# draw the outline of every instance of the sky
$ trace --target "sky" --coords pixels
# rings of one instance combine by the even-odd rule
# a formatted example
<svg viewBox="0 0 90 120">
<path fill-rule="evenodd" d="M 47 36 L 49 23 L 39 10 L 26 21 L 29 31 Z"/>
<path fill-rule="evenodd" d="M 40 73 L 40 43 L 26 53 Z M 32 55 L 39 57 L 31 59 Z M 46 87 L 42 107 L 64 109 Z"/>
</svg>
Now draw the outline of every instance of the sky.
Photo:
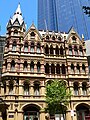
<svg viewBox="0 0 90 120">
<path fill-rule="evenodd" d="M 37 1 L 39 0 L 0 0 L 0 35 L 5 35 L 6 31 L 6 26 L 10 18 L 11 17 L 12 17 L 17 8 L 18 4 L 20 3 L 22 14 L 25 22 L 27 26 L 27 30 L 31 25 L 33 21 L 37 28 Z"/>
</svg>

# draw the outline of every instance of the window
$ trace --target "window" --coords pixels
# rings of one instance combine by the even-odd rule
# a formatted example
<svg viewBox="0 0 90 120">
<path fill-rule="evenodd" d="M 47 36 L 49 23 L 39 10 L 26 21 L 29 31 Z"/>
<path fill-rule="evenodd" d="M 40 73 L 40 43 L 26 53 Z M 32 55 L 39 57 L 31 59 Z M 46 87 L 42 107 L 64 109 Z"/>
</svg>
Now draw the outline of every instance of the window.
<svg viewBox="0 0 90 120">
<path fill-rule="evenodd" d="M 81 45 L 79 48 L 80 57 L 81 56 L 83 55 L 83 50 Z"/>
<path fill-rule="evenodd" d="M 83 95 L 87 95 L 87 84 L 88 83 L 84 82 L 82 84 L 82 89 Z"/>
<path fill-rule="evenodd" d="M 61 41 L 61 37 L 58 37 L 58 40 Z"/>
<path fill-rule="evenodd" d="M 53 55 L 53 46 L 51 44 L 50 49 L 50 54 Z"/>
<path fill-rule="evenodd" d="M 45 53 L 48 54 L 49 54 L 49 49 L 47 44 L 45 48 Z"/>
<path fill-rule="evenodd" d="M 64 55 L 63 47 L 61 45 L 60 50 L 60 55 Z"/>
<path fill-rule="evenodd" d="M 9 86 L 9 94 L 12 95 L 13 93 L 13 83 L 10 83 Z"/>
<path fill-rule="evenodd" d="M 4 88 L 4 95 L 6 92 L 6 82 L 3 84 Z"/>
<path fill-rule="evenodd" d="M 73 35 L 72 39 L 75 44 L 76 41 L 76 37 L 74 36 Z"/>
<path fill-rule="evenodd" d="M 56 50 L 54 51 L 56 51 L 56 55 L 59 55 L 59 50 L 58 46 L 56 46 Z"/>
<path fill-rule="evenodd" d="M 23 70 L 26 71 L 27 71 L 27 67 L 28 67 L 27 61 L 25 61 L 23 65 Z"/>
<path fill-rule="evenodd" d="M 31 47 L 30 51 L 33 52 L 34 52 L 34 43 L 32 41 L 31 46 Z"/>
<path fill-rule="evenodd" d="M 24 83 L 24 95 L 29 95 L 29 84 L 28 83 Z"/>
<path fill-rule="evenodd" d="M 28 43 L 25 43 L 24 46 L 24 52 L 28 52 Z"/>
<path fill-rule="evenodd" d="M 12 51 L 16 51 L 16 41 L 14 41 L 12 45 Z"/>
<path fill-rule="evenodd" d="M 53 35 L 52 40 L 55 40 L 55 37 Z"/>
<path fill-rule="evenodd" d="M 8 49 L 9 47 L 9 41 L 7 41 L 7 45 L 6 45 Z"/>
<path fill-rule="evenodd" d="M 72 46 L 69 46 L 69 55 L 72 55 Z"/>
<path fill-rule="evenodd" d="M 49 40 L 49 36 L 46 36 L 46 40 Z"/>
<path fill-rule="evenodd" d="M 32 31 L 30 35 L 34 37 L 35 37 L 35 33 L 33 32 Z"/>
<path fill-rule="evenodd" d="M 77 73 L 80 73 L 80 67 L 78 63 L 77 66 Z"/>
<path fill-rule="evenodd" d="M 55 74 L 55 68 L 54 64 L 51 64 L 51 73 L 54 74 Z"/>
<path fill-rule="evenodd" d="M 40 53 L 41 49 L 40 50 L 41 46 L 40 48 L 40 43 L 38 43 L 37 46 L 37 53 Z"/>
<path fill-rule="evenodd" d="M 34 95 L 36 96 L 40 95 L 39 87 L 40 88 L 39 86 L 40 84 L 38 81 L 34 83 Z"/>
<path fill-rule="evenodd" d="M 86 69 L 84 64 L 82 64 L 82 72 L 85 73 L 85 69 Z"/>
<path fill-rule="evenodd" d="M 14 34 L 17 35 L 18 34 L 18 30 L 14 30 Z"/>
<path fill-rule="evenodd" d="M 45 73 L 49 74 L 49 65 L 50 64 L 46 63 L 45 68 Z"/>
<path fill-rule="evenodd" d="M 30 71 L 33 72 L 34 72 L 34 62 L 32 61 L 30 65 Z"/>
<path fill-rule="evenodd" d="M 5 69 L 7 69 L 7 60 L 5 60 Z"/>
<path fill-rule="evenodd" d="M 58 63 L 56 66 L 56 73 L 59 74 L 60 74 L 60 65 Z"/>
<path fill-rule="evenodd" d="M 62 74 L 66 74 L 66 72 L 65 65 L 63 63 L 61 67 L 62 70 Z"/>
<path fill-rule="evenodd" d="M 75 65 L 71 64 L 71 73 L 74 73 L 74 66 Z"/>
<path fill-rule="evenodd" d="M 11 65 L 11 70 L 14 71 L 15 69 L 15 62 L 16 61 L 12 60 Z"/>
<path fill-rule="evenodd" d="M 76 81 L 74 84 L 74 95 L 79 95 L 78 83 Z"/>
<path fill-rule="evenodd" d="M 74 51 L 75 55 L 78 55 L 78 51 L 77 46 L 74 46 Z"/>
<path fill-rule="evenodd" d="M 37 62 L 37 72 L 40 72 L 41 67 L 40 62 Z"/>
</svg>

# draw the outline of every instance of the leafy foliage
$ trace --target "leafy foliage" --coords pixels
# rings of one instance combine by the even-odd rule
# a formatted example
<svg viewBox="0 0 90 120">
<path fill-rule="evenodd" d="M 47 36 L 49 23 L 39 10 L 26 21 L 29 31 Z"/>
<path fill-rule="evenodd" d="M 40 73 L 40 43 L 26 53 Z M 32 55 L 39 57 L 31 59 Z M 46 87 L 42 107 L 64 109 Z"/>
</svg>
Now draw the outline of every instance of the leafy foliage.
<svg viewBox="0 0 90 120">
<path fill-rule="evenodd" d="M 68 93 L 67 88 L 64 81 L 53 80 L 55 81 L 51 82 L 51 84 L 47 84 L 46 87 L 46 97 L 47 109 L 45 109 L 49 111 L 48 112 L 52 114 L 56 113 L 60 112 L 58 113 L 63 112 L 61 110 L 63 106 L 63 110 L 67 109 L 65 107 L 69 102 L 71 96 L 71 92 L 69 92 Z"/>
</svg>

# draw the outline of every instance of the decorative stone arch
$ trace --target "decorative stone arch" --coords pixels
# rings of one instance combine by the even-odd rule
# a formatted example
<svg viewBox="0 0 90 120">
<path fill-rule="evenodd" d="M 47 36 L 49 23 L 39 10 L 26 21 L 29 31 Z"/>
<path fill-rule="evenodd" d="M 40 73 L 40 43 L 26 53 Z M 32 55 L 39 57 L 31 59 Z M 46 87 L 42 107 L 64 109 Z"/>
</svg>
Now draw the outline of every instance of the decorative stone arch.
<svg viewBox="0 0 90 120">
<path fill-rule="evenodd" d="M 74 105 L 74 110 L 76 110 L 76 108 L 78 105 L 82 105 L 82 104 L 86 106 L 90 107 L 90 104 L 87 102 L 81 102 L 83 103 L 78 102 L 78 103 Z"/>
<path fill-rule="evenodd" d="M 45 82 L 46 85 L 49 81 L 53 82 L 55 80 L 51 79 L 47 79 Z"/>
</svg>

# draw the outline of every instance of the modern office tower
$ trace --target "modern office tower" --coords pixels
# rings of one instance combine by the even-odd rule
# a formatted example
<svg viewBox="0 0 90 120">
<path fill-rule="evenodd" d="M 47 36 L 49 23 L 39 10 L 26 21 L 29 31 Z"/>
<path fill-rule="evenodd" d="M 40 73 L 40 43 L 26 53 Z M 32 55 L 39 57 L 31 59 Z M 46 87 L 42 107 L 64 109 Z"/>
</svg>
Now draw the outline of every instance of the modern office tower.
<svg viewBox="0 0 90 120">
<path fill-rule="evenodd" d="M 81 36 L 83 33 L 85 37 L 85 41 L 87 39 L 90 39 L 90 17 L 89 17 L 85 14 L 84 13 L 84 9 L 83 11 L 82 6 L 90 6 L 90 1 L 88 0 L 38 0 L 38 29 L 40 30 L 44 30 L 42 29 L 52 31 L 54 30 L 55 31 L 68 32 L 69 31 L 71 27 L 75 27 L 73 28 L 78 32 L 80 36 Z"/>
<path fill-rule="evenodd" d="M 45 111 L 46 106 L 45 89 L 46 84 L 49 83 L 54 80 L 64 81 L 68 91 L 70 90 L 72 93 L 72 95 L 68 105 L 66 106 L 62 104 L 62 108 L 64 108 L 64 111 L 60 112 L 58 120 L 86 120 L 90 120 L 90 86 L 88 76 L 88 64 L 86 55 L 86 51 L 84 39 L 83 36 L 81 39 L 75 30 L 73 29 L 70 30 L 69 33 L 63 33 L 51 31 L 38 31 L 34 25 L 33 23 L 30 28 L 26 31 L 25 27 L 25 23 L 23 19 L 22 14 L 20 7 L 20 5 L 18 5 L 18 7 L 12 18 L 10 18 L 10 19 L 7 26 L 7 30 L 5 47 L 4 52 L 4 57 L 2 69 L 2 78 L 0 84 L 0 120 L 55 120 L 55 115 L 50 114 Z"/>
<path fill-rule="evenodd" d="M 1 79 L 2 67 L 3 60 L 4 50 L 5 43 L 6 37 L 4 36 L 0 36 L 0 81 Z"/>
</svg>

